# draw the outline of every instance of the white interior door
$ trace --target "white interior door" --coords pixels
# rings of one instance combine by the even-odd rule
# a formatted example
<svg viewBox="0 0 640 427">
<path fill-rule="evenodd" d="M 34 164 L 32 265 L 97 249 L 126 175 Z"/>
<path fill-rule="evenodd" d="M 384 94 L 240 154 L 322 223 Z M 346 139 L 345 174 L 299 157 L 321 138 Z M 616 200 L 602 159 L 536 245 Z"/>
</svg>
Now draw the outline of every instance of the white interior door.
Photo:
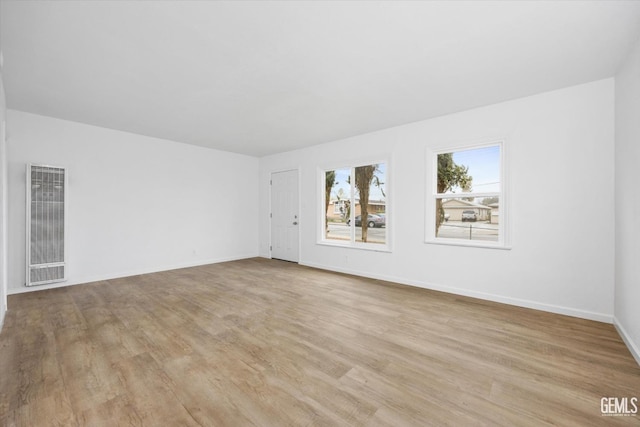
<svg viewBox="0 0 640 427">
<path fill-rule="evenodd" d="M 292 262 L 299 262 L 299 215 L 298 170 L 289 171 L 273 173 L 271 179 L 271 257 Z"/>
</svg>

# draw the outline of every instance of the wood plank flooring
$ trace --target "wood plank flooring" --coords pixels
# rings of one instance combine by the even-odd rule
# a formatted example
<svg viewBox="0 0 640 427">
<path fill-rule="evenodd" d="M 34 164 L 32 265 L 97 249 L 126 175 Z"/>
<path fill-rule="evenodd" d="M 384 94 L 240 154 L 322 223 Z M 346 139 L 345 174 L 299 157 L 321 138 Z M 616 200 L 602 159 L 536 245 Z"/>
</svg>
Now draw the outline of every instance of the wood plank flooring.
<svg viewBox="0 0 640 427">
<path fill-rule="evenodd" d="M 0 426 L 405 426 L 450 426 L 640 425 L 640 417 L 602 417 L 600 410 L 601 397 L 640 397 L 640 369 L 612 325 L 308 268 L 275 260 L 252 259 L 9 296 L 9 309 L 0 338 Z"/>
</svg>

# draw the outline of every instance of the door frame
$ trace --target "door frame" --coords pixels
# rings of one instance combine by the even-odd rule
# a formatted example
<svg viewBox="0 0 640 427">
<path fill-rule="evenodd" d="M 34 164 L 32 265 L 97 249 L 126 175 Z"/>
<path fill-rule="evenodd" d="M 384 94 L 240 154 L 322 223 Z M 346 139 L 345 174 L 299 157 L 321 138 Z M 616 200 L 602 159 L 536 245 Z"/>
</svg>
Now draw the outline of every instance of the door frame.
<svg viewBox="0 0 640 427">
<path fill-rule="evenodd" d="M 300 264 L 302 258 L 301 231 L 300 232 L 302 221 L 301 202 L 300 167 L 291 168 L 277 169 L 269 172 L 269 206 L 269 258 L 273 260 L 272 253 L 273 236 L 272 233 L 272 224 L 273 220 L 272 215 L 273 211 L 272 200 L 272 184 L 273 174 L 287 172 L 295 171 L 297 175 L 297 182 L 298 204 L 297 208 L 299 225 L 298 230 L 298 259 L 297 263 Z"/>
</svg>

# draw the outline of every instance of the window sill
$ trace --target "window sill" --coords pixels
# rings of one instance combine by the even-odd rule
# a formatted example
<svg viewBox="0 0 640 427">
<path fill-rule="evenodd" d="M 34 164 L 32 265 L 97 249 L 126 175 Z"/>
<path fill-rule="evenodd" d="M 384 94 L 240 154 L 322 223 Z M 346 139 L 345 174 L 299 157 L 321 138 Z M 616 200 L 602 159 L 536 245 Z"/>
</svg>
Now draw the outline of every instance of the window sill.
<svg viewBox="0 0 640 427">
<path fill-rule="evenodd" d="M 460 241 L 445 239 L 434 239 L 430 240 L 426 240 L 425 243 L 428 244 L 450 246 L 468 247 L 488 249 L 507 250 L 511 250 L 513 247 L 506 245 L 502 244 L 486 243 L 478 243 L 480 242 L 472 243 L 468 243 L 464 241 Z"/>
<path fill-rule="evenodd" d="M 379 252 L 390 253 L 392 252 L 388 245 L 360 243 L 352 243 L 348 242 L 344 243 L 324 240 L 317 241 L 317 245 L 327 246 L 338 247 L 350 249 L 357 249 L 375 252 Z"/>
</svg>

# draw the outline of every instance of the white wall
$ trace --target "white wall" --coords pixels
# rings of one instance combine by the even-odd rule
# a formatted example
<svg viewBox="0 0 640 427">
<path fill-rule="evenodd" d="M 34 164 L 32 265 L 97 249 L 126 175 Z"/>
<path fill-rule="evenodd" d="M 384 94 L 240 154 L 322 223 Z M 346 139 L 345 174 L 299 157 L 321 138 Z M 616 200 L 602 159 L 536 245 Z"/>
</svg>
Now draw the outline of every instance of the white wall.
<svg viewBox="0 0 640 427">
<path fill-rule="evenodd" d="M 301 200 L 300 222 L 301 244 L 300 259 L 303 264 L 494 300 L 587 318 L 611 322 L 613 314 L 614 263 L 614 80 L 600 81 L 384 130 L 322 145 L 263 158 L 260 163 L 260 255 L 269 258 L 269 176 L 272 171 L 296 168 L 300 170 Z M 434 145 L 466 143 L 497 136 L 505 137 L 508 156 L 512 232 L 511 236 L 512 250 L 503 250 L 424 244 L 425 193 L 426 149 Z M 380 157 L 392 155 L 389 196 L 393 199 L 388 216 L 393 237 L 391 253 L 365 251 L 316 244 L 322 209 L 318 187 L 318 169 L 344 161 Z"/>
<path fill-rule="evenodd" d="M 615 172 L 616 189 L 615 193 L 616 203 L 616 253 L 615 276 L 615 324 L 640 364 L 640 199 L 638 188 L 640 177 L 640 41 L 632 51 L 616 76 L 616 119 L 615 123 L 616 139 Z"/>
<path fill-rule="evenodd" d="M 2 76 L 3 56 L 0 42 L 0 331 L 3 324 L 7 308 L 7 209 L 7 164 L 5 134 L 4 130 L 6 122 L 6 99 Z M 2 9 L 2 5 L 0 1 L 0 12 Z"/>
<path fill-rule="evenodd" d="M 1 69 L 0 70 L 0 329 L 2 327 L 7 307 L 7 225 L 7 163 L 5 135 L 4 129 L 6 122 L 6 101 Z M 2 55 L 0 50 L 0 56 Z"/>
<path fill-rule="evenodd" d="M 25 288 L 25 165 L 31 162 L 68 167 L 69 180 L 68 197 L 68 284 L 72 284 L 226 260 L 256 256 L 258 252 L 258 229 L 255 202 L 258 196 L 258 159 L 250 157 L 20 112 L 8 109 L 7 130 L 9 201 L 9 294 L 42 287 Z"/>
</svg>

